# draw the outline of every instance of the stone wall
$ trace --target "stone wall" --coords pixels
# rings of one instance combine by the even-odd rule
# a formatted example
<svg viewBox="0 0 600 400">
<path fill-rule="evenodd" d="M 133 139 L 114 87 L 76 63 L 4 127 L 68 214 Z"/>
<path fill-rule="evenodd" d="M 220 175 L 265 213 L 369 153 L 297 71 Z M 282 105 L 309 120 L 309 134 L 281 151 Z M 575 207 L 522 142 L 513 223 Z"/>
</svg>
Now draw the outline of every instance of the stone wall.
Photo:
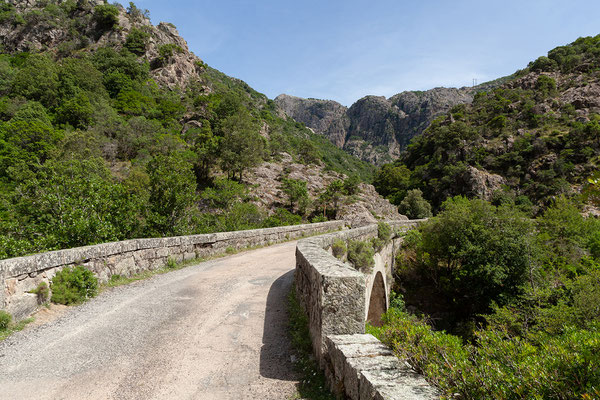
<svg viewBox="0 0 600 400">
<path fill-rule="evenodd" d="M 437 398 L 433 389 L 417 374 L 396 358 L 390 358 L 392 352 L 370 335 L 364 335 L 372 282 L 377 272 L 383 272 L 388 280 L 392 272 L 395 253 L 402 240 L 397 234 L 375 257 L 377 266 L 368 274 L 364 274 L 330 254 L 333 241 L 366 240 L 377 236 L 377 224 L 364 227 L 328 234 L 299 241 L 296 252 L 296 290 L 299 301 L 308 315 L 309 325 L 314 354 L 320 366 L 324 370 L 331 389 L 339 396 L 346 396 L 352 400 L 381 399 L 428 399 Z M 395 232 L 409 230 L 421 221 L 388 221 Z M 421 393 L 421 397 L 414 394 Z"/>
<path fill-rule="evenodd" d="M 296 252 L 296 271 L 295 276 L 297 296 L 308 315 L 311 338 L 316 357 L 322 363 L 325 346 L 325 337 L 329 335 L 348 334 L 364 334 L 366 317 L 368 312 L 368 300 L 371 288 L 366 285 L 373 280 L 373 275 L 366 275 L 356 270 L 348 264 L 332 256 L 331 247 L 335 240 L 341 239 L 346 242 L 353 240 L 367 240 L 377 236 L 377 224 L 328 234 L 299 241 Z M 411 221 L 387 221 L 394 230 L 405 230 L 418 224 L 418 220 Z M 394 251 L 386 249 L 386 254 L 392 258 L 382 265 L 391 267 Z"/>
<path fill-rule="evenodd" d="M 130 276 L 144 271 L 158 269 L 166 265 L 169 257 L 178 262 L 227 253 L 229 249 L 242 249 L 247 247 L 271 244 L 310 235 L 341 229 L 345 227 L 345 221 L 333 221 L 329 222 L 252 230 L 154 239 L 136 239 L 49 252 L 29 256 L 0 260 L 0 309 L 11 313 L 16 320 L 24 319 L 38 308 L 37 296 L 29 292 L 42 282 L 49 283 L 58 271 L 67 266 L 82 265 L 94 272 L 101 282 L 107 282 L 112 275 Z"/>
<path fill-rule="evenodd" d="M 392 351 L 373 336 L 356 334 L 356 335 L 337 335 L 328 336 L 326 340 L 328 369 L 328 381 L 332 383 L 332 390 L 337 397 L 342 397 L 346 396 L 351 399 L 360 400 L 409 399 L 414 400 L 435 399 L 439 397 L 434 388 L 429 385 L 422 375 L 418 374 L 407 364 L 394 355 Z"/>
</svg>

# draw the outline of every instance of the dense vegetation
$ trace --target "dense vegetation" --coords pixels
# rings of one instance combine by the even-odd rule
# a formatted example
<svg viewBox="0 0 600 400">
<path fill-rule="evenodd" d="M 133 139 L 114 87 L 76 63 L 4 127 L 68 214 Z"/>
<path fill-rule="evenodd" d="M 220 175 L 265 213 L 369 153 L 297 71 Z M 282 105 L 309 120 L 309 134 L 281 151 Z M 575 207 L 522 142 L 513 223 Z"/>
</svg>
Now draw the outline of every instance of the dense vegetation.
<svg viewBox="0 0 600 400">
<path fill-rule="evenodd" d="M 600 157 L 600 106 L 597 89 L 600 77 L 600 36 L 579 39 L 572 44 L 554 49 L 515 75 L 498 88 L 477 94 L 472 104 L 454 107 L 449 114 L 434 121 L 424 135 L 415 138 L 397 162 L 383 166 L 376 174 L 375 187 L 410 216 L 430 214 L 428 199 L 438 214 L 408 234 L 397 258 L 396 296 L 385 318 L 384 328 L 369 328 L 443 391 L 447 398 L 474 399 L 594 399 L 600 397 L 600 306 L 600 220 L 582 216 L 583 205 L 598 207 L 598 161 Z"/>
<path fill-rule="evenodd" d="M 436 119 L 424 134 L 414 139 L 399 160 L 380 169 L 375 180 L 378 191 L 399 205 L 410 189 L 420 189 L 437 211 L 445 199 L 457 195 L 472 197 L 484 197 L 498 204 L 509 202 L 539 214 L 556 196 L 573 194 L 597 169 L 597 161 L 600 156 L 600 120 L 596 89 L 600 76 L 600 36 L 579 39 L 570 45 L 558 47 L 514 75 L 513 79 L 490 91 L 478 93 L 471 105 L 455 106 L 448 115 Z M 485 182 L 490 173 L 495 175 L 500 184 L 490 185 Z M 487 188 L 496 192 L 491 194 L 485 193 Z"/>
<path fill-rule="evenodd" d="M 499 398 L 508 399 L 551 399 L 596 398 L 600 393 L 600 373 L 597 368 L 600 358 L 600 246 L 600 220 L 583 218 L 577 207 L 565 198 L 559 198 L 534 221 L 513 205 L 494 206 L 482 200 L 457 197 L 445 201 L 439 214 L 409 233 L 397 260 L 396 290 L 401 296 L 394 301 L 395 308 L 387 314 L 385 326 L 377 334 L 450 396 L 455 392 L 465 399 Z"/>
<path fill-rule="evenodd" d="M 151 59 L 146 55 L 153 43 L 154 29 L 143 21 L 148 14 L 131 3 L 126 10 L 118 5 L 91 6 L 87 1 L 39 1 L 39 7 L 22 11 L 0 0 L 0 23 L 29 35 L 43 37 L 48 30 L 60 30 L 64 37 L 58 46 L 38 51 L 0 51 L 0 259 L 35 252 L 130 238 L 198 233 L 297 223 L 319 213 L 304 202 L 300 211 L 296 206 L 300 198 L 291 197 L 291 208 L 279 210 L 272 218 L 255 205 L 244 178 L 247 171 L 265 160 L 277 160 L 285 152 L 301 163 L 323 163 L 329 169 L 368 180 L 371 170 L 369 166 L 347 155 L 323 138 L 315 135 L 302 125 L 278 116 L 274 103 L 239 80 L 230 78 L 197 60 L 195 76 L 184 87 L 170 88 L 160 85 L 152 78 L 154 70 L 169 64 L 184 49 L 172 43 L 158 45 L 158 58 Z M 132 26 L 124 41 L 106 39 L 120 33 L 119 16 L 128 18 Z"/>
</svg>

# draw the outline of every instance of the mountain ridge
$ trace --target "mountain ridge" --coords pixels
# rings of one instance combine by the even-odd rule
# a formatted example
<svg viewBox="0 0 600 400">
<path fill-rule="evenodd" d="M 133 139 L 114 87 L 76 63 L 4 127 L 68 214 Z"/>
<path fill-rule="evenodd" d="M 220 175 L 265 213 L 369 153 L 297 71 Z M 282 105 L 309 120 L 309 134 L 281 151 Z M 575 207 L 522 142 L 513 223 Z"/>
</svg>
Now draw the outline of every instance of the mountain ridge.
<svg viewBox="0 0 600 400">
<path fill-rule="evenodd" d="M 414 136 L 421 134 L 434 118 L 446 112 L 454 105 L 471 102 L 476 89 L 467 87 L 459 88 L 450 88 L 439 87 L 424 91 L 405 91 L 390 97 L 368 95 L 358 100 L 348 108 L 332 100 L 308 99 L 282 94 L 274 99 L 275 103 L 288 115 L 316 132 L 329 138 L 335 145 L 364 160 L 379 165 L 391 161 L 399 157 L 400 153 Z"/>
</svg>

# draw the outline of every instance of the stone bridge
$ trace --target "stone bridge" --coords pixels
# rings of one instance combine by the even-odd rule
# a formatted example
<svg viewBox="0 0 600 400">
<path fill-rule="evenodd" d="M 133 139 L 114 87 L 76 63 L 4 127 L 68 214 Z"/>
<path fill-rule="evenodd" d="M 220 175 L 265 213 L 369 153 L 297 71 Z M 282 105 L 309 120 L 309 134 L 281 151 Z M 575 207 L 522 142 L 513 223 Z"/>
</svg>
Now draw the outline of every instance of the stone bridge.
<svg viewBox="0 0 600 400">
<path fill-rule="evenodd" d="M 368 240 L 378 236 L 378 226 L 374 225 L 324 235 L 299 241 L 296 253 L 296 290 L 301 303 L 308 315 L 310 332 L 315 355 L 325 373 L 332 390 L 338 397 L 347 397 L 353 400 L 380 399 L 428 399 L 439 398 L 434 389 L 405 363 L 398 360 L 389 349 L 371 335 L 364 335 L 367 321 L 376 326 L 381 324 L 381 315 L 388 309 L 396 250 L 403 239 L 401 233 L 417 225 L 421 221 L 387 221 L 395 232 L 391 239 L 374 257 L 375 264 L 372 270 L 366 273 L 360 272 L 332 255 L 332 246 L 335 241 Z"/>
<path fill-rule="evenodd" d="M 0 261 L 0 309 L 9 311 L 17 319 L 24 319 L 39 307 L 37 296 L 29 292 L 41 282 L 48 283 L 61 267 L 85 265 L 104 283 L 116 274 L 127 276 L 165 266 L 168 260 L 192 261 L 257 246 L 266 246 L 308 236 L 297 243 L 289 243 L 227 257 L 219 261 L 199 262 L 187 268 L 106 293 L 80 307 L 72 309 L 57 321 L 15 335 L 0 345 L 0 399 L 107 398 L 198 398 L 217 399 L 288 398 L 294 384 L 290 355 L 286 355 L 286 323 L 280 312 L 294 275 L 299 298 L 309 316 L 311 337 L 317 357 L 335 393 L 353 399 L 433 398 L 433 393 L 421 377 L 413 373 L 372 336 L 364 334 L 366 320 L 376 324 L 387 307 L 395 252 L 402 238 L 397 235 L 375 255 L 375 266 L 369 274 L 363 274 L 331 255 L 331 246 L 335 240 L 367 240 L 377 235 L 377 225 L 348 230 L 344 220 L 325 223 L 170 238 L 139 239 L 50 252 Z M 397 233 L 416 225 L 417 221 L 389 222 Z"/>
</svg>

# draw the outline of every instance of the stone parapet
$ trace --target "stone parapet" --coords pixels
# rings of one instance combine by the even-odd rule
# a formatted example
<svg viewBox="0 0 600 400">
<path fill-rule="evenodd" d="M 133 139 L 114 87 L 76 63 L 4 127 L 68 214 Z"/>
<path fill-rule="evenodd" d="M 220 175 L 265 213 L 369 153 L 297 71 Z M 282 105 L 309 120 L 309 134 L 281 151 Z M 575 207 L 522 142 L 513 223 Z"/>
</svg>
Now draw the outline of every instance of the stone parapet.
<svg viewBox="0 0 600 400">
<path fill-rule="evenodd" d="M 16 320 L 24 319 L 38 308 L 37 296 L 29 292 L 43 282 L 49 283 L 58 271 L 67 266 L 82 265 L 94 272 L 100 282 L 107 282 L 112 275 L 130 276 L 144 271 L 158 269 L 166 265 L 169 258 L 179 262 L 186 260 L 223 254 L 231 249 L 238 250 L 248 247 L 272 244 L 302 237 L 344 228 L 345 221 L 329 222 L 230 232 L 163 238 L 137 239 L 48 252 L 29 256 L 0 260 L 0 309 L 10 312 Z"/>
<path fill-rule="evenodd" d="M 371 335 L 364 335 L 368 306 L 368 301 L 374 273 L 382 272 L 376 268 L 366 275 L 331 255 L 331 248 L 334 241 L 367 240 L 377 236 L 378 226 L 374 224 L 358 228 L 331 233 L 299 241 L 296 250 L 296 266 L 295 279 L 297 296 L 308 317 L 309 330 L 315 356 L 320 366 L 325 372 L 328 383 L 336 396 L 354 400 L 391 399 L 434 399 L 439 397 L 422 376 L 416 373 L 404 362 L 395 357 L 392 351 Z M 406 221 L 386 221 L 397 233 L 389 244 L 374 256 L 386 270 L 384 275 L 391 276 L 396 250 L 402 239 L 398 234 L 418 225 L 422 220 Z"/>
<path fill-rule="evenodd" d="M 427 400 L 440 398 L 438 392 L 426 382 L 423 376 L 415 372 L 408 363 L 402 361 L 386 346 L 370 334 L 362 335 L 356 334 L 354 335 L 333 335 L 326 338 L 326 354 L 327 364 L 326 374 L 333 393 L 340 397 L 346 397 L 352 400 Z"/>
</svg>

